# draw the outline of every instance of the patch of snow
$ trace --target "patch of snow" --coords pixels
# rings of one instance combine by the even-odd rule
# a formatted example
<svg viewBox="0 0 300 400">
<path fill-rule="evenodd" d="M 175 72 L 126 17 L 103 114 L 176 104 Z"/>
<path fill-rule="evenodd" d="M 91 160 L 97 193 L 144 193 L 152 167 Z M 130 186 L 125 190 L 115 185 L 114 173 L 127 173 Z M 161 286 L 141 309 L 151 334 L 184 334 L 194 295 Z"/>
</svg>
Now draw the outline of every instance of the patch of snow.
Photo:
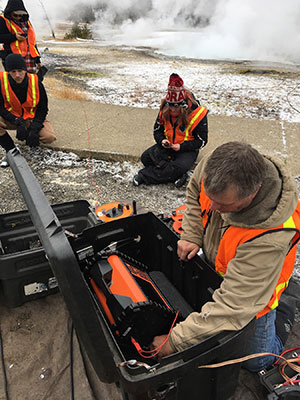
<svg viewBox="0 0 300 400">
<path fill-rule="evenodd" d="M 268 76 L 257 74 L 230 73 L 216 65 L 201 65 L 201 63 L 190 63 L 186 62 L 176 63 L 172 61 L 156 62 L 147 63 L 134 63 L 118 65 L 112 64 L 105 64 L 105 69 L 110 71 L 101 78 L 88 79 L 84 78 L 87 89 L 94 100 L 108 104 L 155 109 L 159 108 L 161 98 L 165 95 L 168 77 L 173 71 L 183 77 L 186 87 L 193 92 L 203 105 L 209 108 L 211 114 L 251 118 L 258 118 L 270 120 L 279 119 L 293 123 L 300 123 L 300 98 L 299 94 L 300 84 L 293 79 Z M 97 67 L 90 64 L 90 68 Z"/>
<path fill-rule="evenodd" d="M 107 104 L 144 108 L 159 109 L 160 101 L 166 93 L 169 76 L 172 72 L 178 73 L 183 79 L 186 87 L 192 91 L 202 104 L 210 110 L 210 114 L 270 120 L 279 120 L 294 123 L 300 123 L 300 78 L 299 69 L 296 65 L 291 69 L 284 65 L 243 62 L 223 61 L 218 62 L 186 59 L 178 57 L 161 57 L 149 48 L 133 48 L 123 47 L 111 49 L 107 48 L 108 56 L 101 49 L 101 55 L 97 53 L 100 49 L 96 43 L 83 48 L 79 42 L 71 44 L 67 43 L 57 44 L 43 55 L 44 65 L 53 65 L 54 69 L 58 70 L 62 67 L 74 70 L 74 74 L 70 73 L 69 78 L 78 83 L 80 87 L 85 89 L 92 100 Z M 92 71 L 96 77 L 86 74 L 80 75 L 82 71 Z"/>
</svg>

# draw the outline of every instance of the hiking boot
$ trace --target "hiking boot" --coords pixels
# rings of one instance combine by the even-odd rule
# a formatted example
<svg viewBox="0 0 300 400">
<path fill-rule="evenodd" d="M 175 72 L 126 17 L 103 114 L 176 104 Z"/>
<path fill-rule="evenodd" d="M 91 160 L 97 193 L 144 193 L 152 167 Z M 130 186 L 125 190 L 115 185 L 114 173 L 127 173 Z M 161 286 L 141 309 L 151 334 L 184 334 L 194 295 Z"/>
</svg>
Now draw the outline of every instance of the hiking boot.
<svg viewBox="0 0 300 400">
<path fill-rule="evenodd" d="M 285 289 L 280 298 L 278 307 L 276 309 L 276 323 L 275 321 L 276 329 L 276 333 L 279 337 L 284 346 L 292 329 L 293 324 L 295 315 L 296 308 L 300 303 L 300 284 L 293 278 L 291 278 L 288 287 Z"/>
<path fill-rule="evenodd" d="M 133 180 L 133 184 L 134 186 L 138 186 L 142 184 L 143 182 L 144 184 L 144 181 L 142 175 L 138 174 L 134 176 Z"/>
<path fill-rule="evenodd" d="M 187 173 L 184 173 L 183 175 L 174 182 L 176 188 L 178 188 L 184 185 L 186 181 L 188 176 Z"/>
<path fill-rule="evenodd" d="M 9 164 L 6 158 L 6 156 L 1 160 L 0 165 L 1 168 L 5 168 L 9 167 Z"/>
</svg>

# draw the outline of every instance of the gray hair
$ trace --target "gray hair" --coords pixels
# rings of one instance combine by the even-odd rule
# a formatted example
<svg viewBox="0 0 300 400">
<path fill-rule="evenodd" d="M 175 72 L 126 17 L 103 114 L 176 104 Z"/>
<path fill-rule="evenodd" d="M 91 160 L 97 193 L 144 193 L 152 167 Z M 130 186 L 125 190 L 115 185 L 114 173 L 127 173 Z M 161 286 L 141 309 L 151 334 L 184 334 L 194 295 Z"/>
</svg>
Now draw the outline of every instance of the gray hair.
<svg viewBox="0 0 300 400">
<path fill-rule="evenodd" d="M 249 144 L 241 142 L 228 142 L 216 148 L 208 159 L 204 169 L 204 186 L 208 193 L 215 195 L 219 195 L 225 191 L 230 187 L 235 187 L 237 191 L 238 199 L 243 199 L 254 193 L 262 183 L 265 176 L 266 165 L 263 156 Z"/>
</svg>

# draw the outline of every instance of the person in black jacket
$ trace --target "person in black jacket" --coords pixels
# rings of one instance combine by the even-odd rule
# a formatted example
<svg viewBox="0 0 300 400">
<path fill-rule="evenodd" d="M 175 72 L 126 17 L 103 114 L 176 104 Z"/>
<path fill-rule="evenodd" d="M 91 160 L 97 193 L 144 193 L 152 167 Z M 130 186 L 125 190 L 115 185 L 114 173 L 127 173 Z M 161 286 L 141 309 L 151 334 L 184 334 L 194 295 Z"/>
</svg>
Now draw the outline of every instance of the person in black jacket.
<svg viewBox="0 0 300 400">
<path fill-rule="evenodd" d="M 3 46 L 0 52 L 0 56 L 4 65 L 6 56 L 12 53 L 21 54 L 25 61 L 28 73 L 34 73 L 42 67 L 39 51 L 38 50 L 36 44 L 35 32 L 29 19 L 29 15 L 22 0 L 9 0 L 4 10 L 4 14 L 0 16 L 0 42 Z"/>
<path fill-rule="evenodd" d="M 185 182 L 187 178 L 187 172 L 196 160 L 200 149 L 206 145 L 208 136 L 207 109 L 201 106 L 192 93 L 184 87 L 184 82 L 178 74 L 174 73 L 169 77 L 168 89 L 166 97 L 162 99 L 160 110 L 154 125 L 154 137 L 156 144 L 147 149 L 141 156 L 141 160 L 144 166 L 133 179 L 133 185 L 138 186 L 141 184 L 159 184 L 163 183 L 174 182 L 176 187 L 182 186 Z"/>
<path fill-rule="evenodd" d="M 24 60 L 21 55 L 15 54 L 11 54 L 6 57 L 5 64 L 6 72 L 0 72 L 0 144 L 7 152 L 15 147 L 14 142 L 6 130 L 16 130 L 16 138 L 21 141 L 25 141 L 28 146 L 33 147 L 38 146 L 40 142 L 45 143 L 52 143 L 56 138 L 51 125 L 46 119 L 48 111 L 48 100 L 46 90 L 36 74 L 28 74 L 26 70 L 26 65 Z M 3 167 L 8 166 L 4 159 L 1 165 Z"/>
</svg>

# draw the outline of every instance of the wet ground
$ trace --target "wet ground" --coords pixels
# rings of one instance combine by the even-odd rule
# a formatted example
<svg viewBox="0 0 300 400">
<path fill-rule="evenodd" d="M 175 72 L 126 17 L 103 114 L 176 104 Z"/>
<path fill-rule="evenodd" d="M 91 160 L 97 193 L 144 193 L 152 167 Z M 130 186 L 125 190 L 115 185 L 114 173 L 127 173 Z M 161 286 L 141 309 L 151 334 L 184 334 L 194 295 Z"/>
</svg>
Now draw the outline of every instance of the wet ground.
<svg viewBox="0 0 300 400">
<path fill-rule="evenodd" d="M 193 60 L 176 57 L 168 57 L 155 53 L 152 49 L 146 48 L 135 49 L 123 47 L 101 46 L 95 42 L 75 42 L 63 43 L 52 41 L 39 43 L 43 62 L 49 69 L 49 74 L 79 88 L 88 93 L 89 97 L 102 103 L 109 104 L 157 109 L 165 92 L 169 75 L 173 72 L 177 72 L 183 79 L 185 84 L 210 111 L 214 115 L 226 115 L 239 117 L 280 120 L 290 122 L 300 122 L 300 67 L 295 65 L 265 64 L 247 61 L 241 62 Z"/>
</svg>

